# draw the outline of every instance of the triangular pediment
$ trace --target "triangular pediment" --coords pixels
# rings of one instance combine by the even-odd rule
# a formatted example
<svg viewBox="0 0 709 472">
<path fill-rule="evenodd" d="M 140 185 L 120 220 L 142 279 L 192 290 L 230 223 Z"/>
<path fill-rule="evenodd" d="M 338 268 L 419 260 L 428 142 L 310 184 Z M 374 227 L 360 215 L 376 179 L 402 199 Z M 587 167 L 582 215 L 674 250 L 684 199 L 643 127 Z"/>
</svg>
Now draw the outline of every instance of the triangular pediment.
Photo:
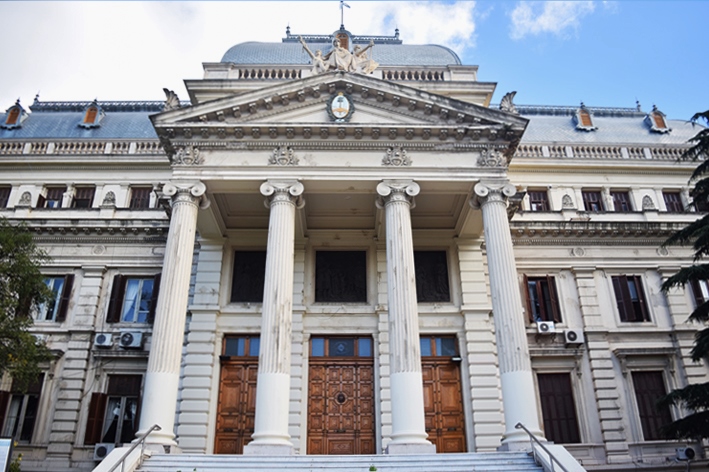
<svg viewBox="0 0 709 472">
<path fill-rule="evenodd" d="M 527 124 L 527 120 L 517 115 L 464 102 L 403 85 L 363 75 L 340 72 L 330 72 L 323 74 L 291 81 L 236 95 L 227 95 L 218 99 L 153 115 L 151 119 L 164 144 L 175 139 L 181 141 L 194 139 L 225 140 L 344 139 L 365 140 L 370 139 L 464 141 L 507 143 L 518 142 Z M 353 112 L 342 120 L 333 113 L 332 98 L 345 95 Z"/>
</svg>

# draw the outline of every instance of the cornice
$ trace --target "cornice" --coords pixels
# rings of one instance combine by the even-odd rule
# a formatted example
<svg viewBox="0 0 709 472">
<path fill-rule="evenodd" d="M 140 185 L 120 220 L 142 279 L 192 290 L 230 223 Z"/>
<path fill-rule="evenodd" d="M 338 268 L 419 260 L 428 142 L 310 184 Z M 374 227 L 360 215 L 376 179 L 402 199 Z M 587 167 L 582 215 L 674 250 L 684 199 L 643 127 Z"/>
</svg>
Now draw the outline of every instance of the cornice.
<svg viewBox="0 0 709 472">
<path fill-rule="evenodd" d="M 561 221 L 557 222 L 509 222 L 514 245 L 537 245 L 541 246 L 556 245 L 581 245 L 585 244 L 594 245 L 650 245 L 659 246 L 671 235 L 687 225 L 685 223 L 649 222 L 602 222 L 580 221 Z"/>
</svg>

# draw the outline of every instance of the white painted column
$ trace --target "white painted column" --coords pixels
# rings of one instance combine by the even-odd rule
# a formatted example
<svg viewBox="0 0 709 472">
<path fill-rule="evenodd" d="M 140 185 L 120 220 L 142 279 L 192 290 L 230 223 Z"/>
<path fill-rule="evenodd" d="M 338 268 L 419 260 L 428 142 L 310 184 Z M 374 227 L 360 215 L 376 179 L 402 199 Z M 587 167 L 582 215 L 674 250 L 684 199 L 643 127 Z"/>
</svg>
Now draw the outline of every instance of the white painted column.
<svg viewBox="0 0 709 472">
<path fill-rule="evenodd" d="M 521 423 L 536 436 L 543 439 L 537 412 L 535 389 L 527 339 L 520 292 L 507 213 L 506 198 L 513 196 L 516 192 L 515 187 L 509 183 L 487 184 L 480 182 L 474 186 L 475 197 L 470 201 L 473 208 L 481 207 L 482 213 L 496 336 L 505 422 L 505 432 L 500 450 L 524 449 L 529 447 L 529 437 L 522 429 L 515 429 L 516 423 Z"/>
<path fill-rule="evenodd" d="M 377 187 L 377 192 L 381 197 L 377 204 L 385 209 L 388 301 L 390 336 L 390 349 L 392 428 L 391 441 L 387 447 L 387 454 L 428 453 L 435 453 L 435 446 L 428 441 L 425 429 L 423 387 L 420 352 L 415 272 L 414 268 L 413 243 L 410 212 L 413 199 L 420 191 L 420 187 L 414 181 L 383 181 Z"/>
<path fill-rule="evenodd" d="M 154 424 L 158 424 L 162 429 L 151 433 L 146 442 L 167 447 L 176 446 L 174 430 L 175 408 L 177 401 L 180 368 L 188 299 L 189 286 L 195 239 L 197 216 L 199 207 L 205 208 L 209 205 L 204 195 L 206 188 L 202 182 L 192 183 L 167 183 L 162 190 L 166 196 L 172 197 L 172 214 L 166 246 L 159 294 L 152 334 L 152 340 L 145 380 L 138 436 L 143 434 Z"/>
<path fill-rule="evenodd" d="M 244 455 L 291 455 L 294 451 L 288 431 L 290 380 L 294 256 L 295 218 L 296 208 L 302 207 L 303 184 L 296 181 L 267 181 L 260 186 L 261 193 L 269 198 L 270 213 L 260 340 L 260 347 L 256 397 L 255 424 L 252 442 L 244 447 Z"/>
</svg>

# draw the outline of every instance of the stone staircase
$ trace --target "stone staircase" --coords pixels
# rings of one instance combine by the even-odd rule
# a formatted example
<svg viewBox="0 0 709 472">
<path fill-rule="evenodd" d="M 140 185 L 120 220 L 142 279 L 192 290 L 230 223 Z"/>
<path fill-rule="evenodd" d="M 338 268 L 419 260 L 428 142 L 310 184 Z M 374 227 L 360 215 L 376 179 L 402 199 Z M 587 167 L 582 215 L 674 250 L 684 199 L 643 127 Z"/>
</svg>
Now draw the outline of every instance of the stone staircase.
<svg viewBox="0 0 709 472">
<path fill-rule="evenodd" d="M 143 472 L 224 472 L 231 471 L 250 472 L 366 472 L 375 470 L 379 472 L 468 472 L 472 471 L 495 472 L 542 472 L 542 468 L 536 464 L 530 455 L 524 452 L 498 452 L 494 453 L 474 453 L 423 455 L 379 455 L 357 456 L 305 456 L 273 457 L 230 455 L 196 455 L 191 454 L 155 455 L 146 459 L 138 471 Z"/>
</svg>

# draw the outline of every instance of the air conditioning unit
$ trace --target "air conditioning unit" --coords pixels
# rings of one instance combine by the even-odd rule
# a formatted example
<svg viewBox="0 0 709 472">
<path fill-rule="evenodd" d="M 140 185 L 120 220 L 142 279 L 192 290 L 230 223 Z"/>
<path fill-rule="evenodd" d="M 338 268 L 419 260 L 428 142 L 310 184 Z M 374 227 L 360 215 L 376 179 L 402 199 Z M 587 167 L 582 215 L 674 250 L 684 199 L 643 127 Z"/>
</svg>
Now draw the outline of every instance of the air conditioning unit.
<svg viewBox="0 0 709 472">
<path fill-rule="evenodd" d="M 695 450 L 691 447 L 681 447 L 676 449 L 676 459 L 680 461 L 689 461 L 693 460 L 696 456 Z"/>
<path fill-rule="evenodd" d="M 556 331 L 555 326 L 553 322 L 543 321 L 538 321 L 536 322 L 537 326 L 537 332 L 540 334 L 552 334 L 556 333 Z"/>
<path fill-rule="evenodd" d="M 121 348 L 130 349 L 138 349 L 142 348 L 143 334 L 142 332 L 129 331 L 125 331 L 120 333 L 119 345 Z"/>
<path fill-rule="evenodd" d="M 580 330 L 565 330 L 564 335 L 565 345 L 580 345 L 585 342 L 584 333 Z"/>
<path fill-rule="evenodd" d="M 96 443 L 94 449 L 94 455 L 93 459 L 96 461 L 101 461 L 106 458 L 115 447 L 114 443 Z"/>
<path fill-rule="evenodd" d="M 46 343 L 48 339 L 48 335 L 46 334 L 33 334 L 33 335 L 36 340 L 37 341 L 41 343 Z"/>
<path fill-rule="evenodd" d="M 112 335 L 111 333 L 97 333 L 94 339 L 94 347 L 106 348 L 110 348 L 113 344 Z"/>
</svg>

